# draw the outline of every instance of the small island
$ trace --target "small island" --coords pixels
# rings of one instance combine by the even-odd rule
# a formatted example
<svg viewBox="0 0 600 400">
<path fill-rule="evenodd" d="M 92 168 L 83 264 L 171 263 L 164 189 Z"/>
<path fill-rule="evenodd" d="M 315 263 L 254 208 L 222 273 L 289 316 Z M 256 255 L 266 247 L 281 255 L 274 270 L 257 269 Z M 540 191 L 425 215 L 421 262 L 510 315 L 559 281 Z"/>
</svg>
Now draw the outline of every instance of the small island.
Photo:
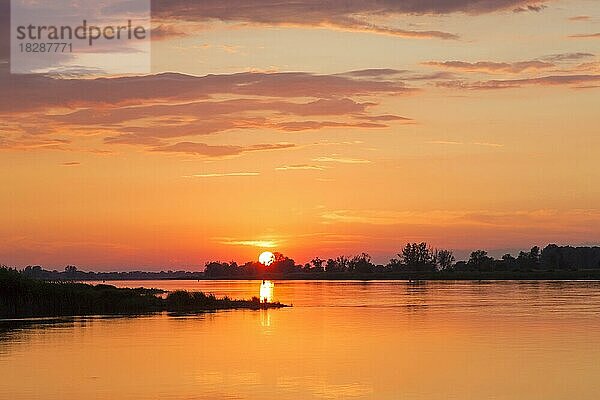
<svg viewBox="0 0 600 400">
<path fill-rule="evenodd" d="M 257 297 L 247 300 L 237 300 L 226 297 L 218 298 L 211 294 L 178 290 L 168 293 L 159 289 L 133 288 L 118 288 L 114 286 L 102 284 L 94 285 L 82 283 L 58 281 L 45 281 L 28 278 L 14 269 L 0 268 L 0 318 L 16 318 L 126 314 L 131 315 L 152 313 L 165 311 L 179 313 L 190 313 L 236 309 L 246 309 L 255 310 L 288 307 L 278 302 L 263 302 Z"/>
</svg>

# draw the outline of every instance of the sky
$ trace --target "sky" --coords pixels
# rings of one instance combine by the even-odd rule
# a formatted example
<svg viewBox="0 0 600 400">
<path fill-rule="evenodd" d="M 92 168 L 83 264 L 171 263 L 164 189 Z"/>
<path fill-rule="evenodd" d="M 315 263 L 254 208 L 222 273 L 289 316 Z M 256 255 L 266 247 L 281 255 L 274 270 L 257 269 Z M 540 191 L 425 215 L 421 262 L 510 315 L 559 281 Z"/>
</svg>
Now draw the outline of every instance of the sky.
<svg viewBox="0 0 600 400">
<path fill-rule="evenodd" d="M 545 244 L 600 245 L 600 134 L 600 3 L 596 0 L 420 0 L 328 2 L 301 0 L 291 3 L 267 0 L 189 2 L 182 0 L 152 2 L 151 73 L 141 74 L 67 76 L 10 73 L 8 2 L 0 0 L 0 188 L 0 263 L 17 266 L 38 265 L 59 269 L 68 264 L 93 270 L 164 269 L 201 269 L 208 260 L 254 261 L 263 250 L 278 251 L 303 264 L 316 256 L 323 258 L 367 252 L 384 264 L 408 242 L 426 241 L 434 247 L 453 249 L 459 260 L 480 247 L 497 256 Z"/>
</svg>

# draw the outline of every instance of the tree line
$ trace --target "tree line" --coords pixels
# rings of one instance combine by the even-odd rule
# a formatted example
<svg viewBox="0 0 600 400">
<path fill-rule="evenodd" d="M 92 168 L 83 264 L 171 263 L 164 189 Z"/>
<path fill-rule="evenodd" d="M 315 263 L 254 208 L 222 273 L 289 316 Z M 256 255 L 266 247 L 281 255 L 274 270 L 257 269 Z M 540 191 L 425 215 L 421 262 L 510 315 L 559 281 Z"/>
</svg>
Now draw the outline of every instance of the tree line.
<svg viewBox="0 0 600 400">
<path fill-rule="evenodd" d="M 551 244 L 542 249 L 537 246 L 532 247 L 529 251 L 522 251 L 515 255 L 507 254 L 498 259 L 492 257 L 484 250 L 474 250 L 466 261 L 456 261 L 453 251 L 445 249 L 436 249 L 425 242 L 406 244 L 395 257 L 385 264 L 376 264 L 368 253 L 324 259 L 316 257 L 303 265 L 298 264 L 292 259 L 280 253 L 275 253 L 275 261 L 267 267 L 254 260 L 240 265 L 236 261 L 227 262 L 215 261 L 207 262 L 203 271 L 168 271 L 152 272 L 136 271 L 114 272 L 90 272 L 82 271 L 73 266 L 68 266 L 62 271 L 48 271 L 39 266 L 28 266 L 22 271 L 25 276 L 47 280 L 116 280 L 233 278 L 258 278 L 270 274 L 294 277 L 310 277 L 345 276 L 373 274 L 380 276 L 396 276 L 400 274 L 425 274 L 432 277 L 454 273 L 476 274 L 495 273 L 523 273 L 539 271 L 569 271 L 600 270 L 600 247 L 576 247 Z"/>
<path fill-rule="evenodd" d="M 484 250 L 473 251 L 467 261 L 456 261 L 453 251 L 445 249 L 436 249 L 424 242 L 419 243 L 407 243 L 399 253 L 386 264 L 375 264 L 369 254 L 363 253 L 353 256 L 341 256 L 334 258 L 323 259 L 316 257 L 304 265 L 297 265 L 294 260 L 277 253 L 275 262 L 267 268 L 256 262 L 249 262 L 240 266 L 234 262 L 210 262 L 206 264 L 204 274 L 208 277 L 256 276 L 266 272 L 285 274 L 362 274 L 377 273 L 381 274 L 408 273 L 424 273 L 428 274 L 458 272 L 482 273 L 491 272 L 514 272 L 551 271 L 560 270 L 567 271 L 600 269 L 600 247 L 580 247 L 549 245 L 542 250 L 536 245 L 528 251 L 522 251 L 517 255 L 505 254 L 499 260 L 492 257 Z"/>
</svg>

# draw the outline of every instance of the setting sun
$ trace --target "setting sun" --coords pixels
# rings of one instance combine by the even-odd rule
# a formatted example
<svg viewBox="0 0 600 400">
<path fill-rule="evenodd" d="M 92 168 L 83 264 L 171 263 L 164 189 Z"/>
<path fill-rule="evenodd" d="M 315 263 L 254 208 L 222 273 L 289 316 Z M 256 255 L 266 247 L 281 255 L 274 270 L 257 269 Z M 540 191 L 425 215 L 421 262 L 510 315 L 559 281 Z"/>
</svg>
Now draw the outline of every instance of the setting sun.
<svg viewBox="0 0 600 400">
<path fill-rule="evenodd" d="M 261 253 L 259 257 L 259 262 L 264 265 L 267 266 L 271 265 L 275 260 L 275 256 L 272 252 L 266 251 L 262 253 Z"/>
</svg>

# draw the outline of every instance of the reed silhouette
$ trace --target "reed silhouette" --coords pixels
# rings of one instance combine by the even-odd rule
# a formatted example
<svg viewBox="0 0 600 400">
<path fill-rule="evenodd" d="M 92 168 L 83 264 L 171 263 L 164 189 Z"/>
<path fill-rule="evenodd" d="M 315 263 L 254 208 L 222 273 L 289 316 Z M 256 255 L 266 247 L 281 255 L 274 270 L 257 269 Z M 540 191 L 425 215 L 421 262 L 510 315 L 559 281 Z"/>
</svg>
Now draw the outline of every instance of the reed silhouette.
<svg viewBox="0 0 600 400">
<path fill-rule="evenodd" d="M 197 312 L 224 309 L 260 309 L 285 307 L 280 303 L 261 303 L 257 297 L 247 300 L 232 300 L 227 297 L 221 298 L 199 292 L 176 291 L 167 294 L 165 298 L 158 296 L 166 292 L 161 290 L 140 288 L 133 289 L 117 287 L 103 284 L 95 285 L 66 281 L 52 282 L 33 279 L 16 270 L 3 267 L 0 271 L 0 318 L 46 317 L 55 316 L 124 314 L 142 314 L 162 311 L 181 312 Z"/>
</svg>

